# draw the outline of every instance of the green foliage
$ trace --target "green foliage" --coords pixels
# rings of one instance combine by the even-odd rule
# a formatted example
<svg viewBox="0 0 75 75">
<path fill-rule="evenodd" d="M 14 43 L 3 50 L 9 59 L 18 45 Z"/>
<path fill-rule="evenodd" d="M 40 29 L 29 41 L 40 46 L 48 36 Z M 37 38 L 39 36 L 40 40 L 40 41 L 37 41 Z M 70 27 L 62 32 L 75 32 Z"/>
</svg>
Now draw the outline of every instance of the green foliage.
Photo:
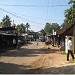
<svg viewBox="0 0 75 75">
<path fill-rule="evenodd" d="M 26 28 L 24 24 L 22 23 L 18 25 L 17 24 L 17 28 L 20 33 L 25 33 L 26 32 Z"/>
<path fill-rule="evenodd" d="M 55 23 L 49 24 L 51 23 L 46 23 L 44 30 L 46 33 L 47 34 L 52 34 L 52 33 L 53 28 L 56 32 L 60 27 L 59 24 Z"/>
<path fill-rule="evenodd" d="M 51 31 L 52 29 L 51 30 L 50 25 L 49 23 L 46 23 L 44 30 L 45 30 L 46 34 L 49 34 L 53 32 Z"/>
<path fill-rule="evenodd" d="M 41 36 L 45 36 L 46 34 L 46 33 L 43 28 L 40 32 Z"/>
<path fill-rule="evenodd" d="M 65 10 L 65 16 L 64 25 L 66 25 L 75 24 L 75 0 L 70 0 L 69 3 L 70 4 L 72 5 L 69 9 Z"/>
<path fill-rule="evenodd" d="M 73 4 L 71 5 L 75 6 L 75 0 L 70 0 L 69 3 L 69 4 Z"/>
<path fill-rule="evenodd" d="M 62 56 L 63 55 L 66 55 L 65 49 L 64 51 L 61 51 Z"/>
<path fill-rule="evenodd" d="M 56 31 L 60 28 L 59 24 L 55 23 L 51 23 L 53 24 L 51 25 L 52 27 L 52 31 L 54 29 Z"/>
<path fill-rule="evenodd" d="M 73 7 L 70 8 L 65 11 L 65 18 L 64 22 L 66 25 L 69 24 L 74 24 L 75 22 L 75 17 L 74 19 L 75 15 L 75 8 L 71 8 Z"/>
<path fill-rule="evenodd" d="M 10 27 L 11 25 L 11 21 L 8 15 L 5 15 L 7 16 L 3 16 L 5 17 L 3 18 L 1 23 L 0 24 L 2 27 Z"/>
</svg>

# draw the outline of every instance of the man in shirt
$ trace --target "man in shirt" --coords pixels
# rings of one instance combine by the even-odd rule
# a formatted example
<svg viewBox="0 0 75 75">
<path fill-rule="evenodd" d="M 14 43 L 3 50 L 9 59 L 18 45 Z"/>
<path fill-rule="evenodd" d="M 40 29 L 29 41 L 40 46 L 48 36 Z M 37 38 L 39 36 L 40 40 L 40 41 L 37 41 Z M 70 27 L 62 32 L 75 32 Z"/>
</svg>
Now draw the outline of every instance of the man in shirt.
<svg viewBox="0 0 75 75">
<path fill-rule="evenodd" d="M 69 61 L 69 54 L 71 54 L 73 60 L 74 58 L 74 57 L 73 53 L 71 49 L 72 49 L 72 39 L 73 38 L 69 37 L 68 44 L 68 50 L 67 57 L 67 61 Z"/>
</svg>

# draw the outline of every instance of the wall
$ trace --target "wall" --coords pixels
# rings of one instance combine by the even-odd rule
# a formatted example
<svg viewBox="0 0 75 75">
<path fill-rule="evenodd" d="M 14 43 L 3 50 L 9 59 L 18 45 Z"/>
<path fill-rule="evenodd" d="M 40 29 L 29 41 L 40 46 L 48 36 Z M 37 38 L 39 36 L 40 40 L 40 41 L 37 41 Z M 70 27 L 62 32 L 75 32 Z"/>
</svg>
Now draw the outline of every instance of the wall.
<svg viewBox="0 0 75 75">
<path fill-rule="evenodd" d="M 74 54 L 75 52 L 75 25 L 73 25 L 73 31 L 74 41 L 73 39 L 74 43 Z"/>
</svg>

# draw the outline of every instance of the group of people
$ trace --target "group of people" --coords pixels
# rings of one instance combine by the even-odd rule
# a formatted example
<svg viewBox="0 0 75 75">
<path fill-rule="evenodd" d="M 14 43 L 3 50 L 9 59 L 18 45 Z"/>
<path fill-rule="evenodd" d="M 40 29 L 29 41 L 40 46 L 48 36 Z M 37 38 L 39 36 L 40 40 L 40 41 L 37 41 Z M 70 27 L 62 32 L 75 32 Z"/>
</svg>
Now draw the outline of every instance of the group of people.
<svg viewBox="0 0 75 75">
<path fill-rule="evenodd" d="M 71 54 L 73 61 L 75 59 L 72 49 L 72 39 L 73 38 L 69 37 L 67 47 L 68 47 L 67 51 L 68 49 L 67 54 L 67 61 L 69 61 L 69 55 Z M 46 40 L 46 45 L 48 46 L 48 50 L 49 48 L 50 50 L 49 45 L 51 41 L 51 40 L 48 36 Z"/>
<path fill-rule="evenodd" d="M 17 48 L 15 47 L 20 48 L 21 42 L 21 40 L 17 39 L 17 41 L 14 37 L 13 42 L 13 44 L 14 48 Z"/>
<path fill-rule="evenodd" d="M 70 36 L 68 40 L 67 47 L 69 48 L 67 49 L 68 51 L 67 51 L 67 61 L 69 61 L 69 56 L 71 53 L 72 59 L 75 59 L 74 55 L 72 50 L 72 38 Z M 51 40 L 50 37 L 46 37 L 45 43 L 47 46 L 48 49 L 50 49 L 49 44 L 51 44 Z M 38 42 L 37 42 L 37 45 L 38 45 Z M 37 41 L 39 41 L 37 40 Z"/>
</svg>

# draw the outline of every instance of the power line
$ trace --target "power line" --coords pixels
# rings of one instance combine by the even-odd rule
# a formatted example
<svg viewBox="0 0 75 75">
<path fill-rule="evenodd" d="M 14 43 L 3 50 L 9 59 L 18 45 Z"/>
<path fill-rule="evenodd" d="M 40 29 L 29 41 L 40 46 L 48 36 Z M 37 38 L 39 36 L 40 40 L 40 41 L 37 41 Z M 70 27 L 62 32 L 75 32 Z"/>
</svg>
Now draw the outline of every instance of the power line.
<svg viewBox="0 0 75 75">
<path fill-rule="evenodd" d="M 13 13 L 23 16 L 30 17 L 43 20 L 47 20 L 49 19 L 43 18 L 42 18 L 34 16 L 25 15 L 13 12 Z"/>
<path fill-rule="evenodd" d="M 27 15 L 19 14 L 14 12 L 12 13 L 7 11 L 1 8 L 0 8 L 0 10 L 4 11 L 5 12 L 8 13 L 18 18 L 24 19 L 23 20 L 28 20 L 28 21 L 35 22 L 36 22 L 22 17 L 21 16 L 27 16 L 27 17 L 38 18 L 38 19 L 43 19 L 43 20 L 54 20 L 54 19 L 46 19 L 46 18 L 34 17 L 34 16 L 27 16 Z M 56 20 L 56 21 L 63 21 L 63 20 Z M 18 16 L 18 15 L 21 15 L 21 16 Z M 17 14 L 18 14 L 18 15 Z M 40 23 L 39 23 L 40 24 Z"/>
<path fill-rule="evenodd" d="M 15 15 L 19 13 L 14 13 L 8 12 L 8 11 L 1 8 L 0 9 L 0 10 L 12 15 L 16 17 L 17 18 L 22 19 L 24 22 L 26 20 L 32 22 L 39 24 L 42 24 L 40 23 L 39 23 L 35 21 L 34 21 L 21 17 L 22 15 L 21 14 L 18 15 L 21 15 L 21 16 Z M 57 21 L 64 21 L 62 20 L 54 20 Z M 39 17 L 33 17 L 35 18 L 39 18 Z M 25 15 L 23 15 L 23 16 L 27 16 Z M 40 19 L 44 19 L 42 18 L 40 18 Z M 49 20 L 53 20 L 51 19 L 49 19 Z M 29 16 L 32 17 L 34 16 Z M 48 20 L 48 19 L 47 19 L 47 20 Z"/>
<path fill-rule="evenodd" d="M 17 5 L 5 4 L 0 4 L 0 6 L 7 6 L 20 7 L 66 7 L 71 5 L 72 4 L 63 5 L 65 4 L 59 5 L 61 4 L 55 5 Z"/>
<path fill-rule="evenodd" d="M 14 14 L 5 10 L 1 8 L 0 9 L 0 10 L 12 15 L 16 17 L 17 18 L 22 19 L 24 22 L 26 20 L 31 22 L 43 25 L 42 23 L 37 23 L 39 22 L 34 21 L 21 17 L 22 15 L 20 13 L 21 16 L 16 15 L 14 15 L 18 13 L 14 13 Z M 53 18 L 54 21 L 65 21 L 63 20 L 54 20 Z M 25 15 L 23 15 L 23 16 L 24 16 Z M 35 18 L 36 18 L 36 17 L 35 16 Z M 51 19 L 51 20 L 52 20 L 52 19 Z"/>
<path fill-rule="evenodd" d="M 22 17 L 14 14 L 10 12 L 8 12 L 8 11 L 1 8 L 0 9 L 0 10 L 12 15 L 18 18 L 23 20 L 24 22 L 26 20 L 32 22 L 39 24 L 42 24 L 28 19 Z"/>
<path fill-rule="evenodd" d="M 52 19 L 42 18 L 34 16 L 30 16 L 17 13 L 13 12 L 15 14 L 16 14 L 20 15 L 24 17 L 24 16 L 29 17 L 30 17 L 43 20 L 53 20 L 58 21 L 62 21 L 64 20 Z"/>
</svg>

